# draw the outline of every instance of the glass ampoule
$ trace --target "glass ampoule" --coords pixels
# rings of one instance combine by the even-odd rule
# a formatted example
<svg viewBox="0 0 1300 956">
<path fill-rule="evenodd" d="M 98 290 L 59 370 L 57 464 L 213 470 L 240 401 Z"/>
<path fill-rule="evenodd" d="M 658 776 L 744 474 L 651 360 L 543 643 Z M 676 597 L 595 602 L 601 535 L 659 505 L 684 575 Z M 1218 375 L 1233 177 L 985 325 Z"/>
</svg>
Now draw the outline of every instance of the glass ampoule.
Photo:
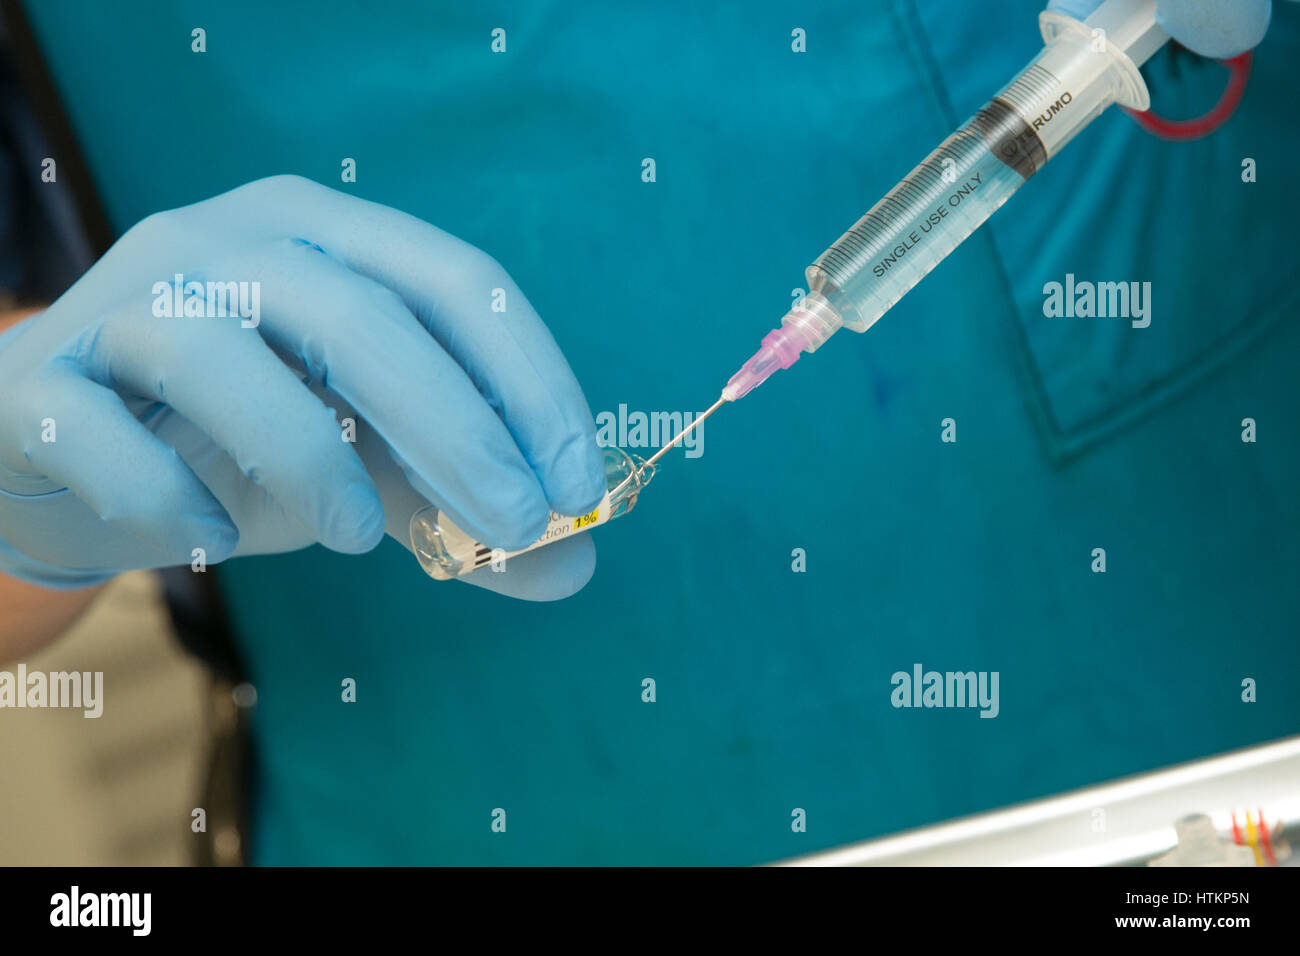
<svg viewBox="0 0 1300 956">
<path fill-rule="evenodd" d="M 581 516 L 565 516 L 552 511 L 546 530 L 537 540 L 524 548 L 508 552 L 485 545 L 461 529 L 435 506 L 428 506 L 416 512 L 410 521 L 410 539 L 412 548 L 424 570 L 436 580 L 449 580 L 590 529 L 627 513 L 635 506 L 640 492 L 653 477 L 655 469 L 640 458 L 615 447 L 603 447 L 602 451 L 606 480 L 606 493 L 595 509 Z"/>
</svg>

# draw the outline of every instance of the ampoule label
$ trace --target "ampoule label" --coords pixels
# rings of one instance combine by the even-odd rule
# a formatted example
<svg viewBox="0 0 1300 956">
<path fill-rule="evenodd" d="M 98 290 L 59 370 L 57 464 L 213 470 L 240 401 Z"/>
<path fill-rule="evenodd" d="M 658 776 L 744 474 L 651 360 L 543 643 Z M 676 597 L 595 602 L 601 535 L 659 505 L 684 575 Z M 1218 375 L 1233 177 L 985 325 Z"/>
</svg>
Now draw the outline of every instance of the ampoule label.
<svg viewBox="0 0 1300 956">
<path fill-rule="evenodd" d="M 610 495 L 607 490 L 601 501 L 595 509 L 583 515 L 577 516 L 564 516 L 552 510 L 546 530 L 537 540 L 523 549 L 507 552 L 498 551 L 482 544 L 476 545 L 472 564 L 463 573 L 478 569 L 492 563 L 494 559 L 505 560 L 555 542 L 560 539 L 600 525 L 609 520 L 611 510 L 610 503 Z"/>
</svg>

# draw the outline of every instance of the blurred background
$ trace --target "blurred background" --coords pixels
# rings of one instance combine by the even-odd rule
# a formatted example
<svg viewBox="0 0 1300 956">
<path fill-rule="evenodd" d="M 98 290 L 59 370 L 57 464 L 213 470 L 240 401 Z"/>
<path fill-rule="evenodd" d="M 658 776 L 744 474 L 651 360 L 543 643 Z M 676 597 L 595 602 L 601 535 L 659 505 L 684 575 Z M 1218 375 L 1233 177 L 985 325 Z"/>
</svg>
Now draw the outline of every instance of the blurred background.
<svg viewBox="0 0 1300 956">
<path fill-rule="evenodd" d="M 191 832 L 192 809 L 203 805 L 209 762 L 234 727 L 235 709 L 229 685 L 219 684 L 177 643 L 158 575 L 142 572 L 124 575 L 105 588 L 79 622 L 49 648 L 23 659 L 29 671 L 102 671 L 111 697 L 112 719 L 86 719 L 79 708 L 6 709 L 0 727 L 0 865 L 182 865 L 212 859 L 235 863 L 239 852 L 238 835 L 220 809 L 209 808 L 206 833 Z"/>
<path fill-rule="evenodd" d="M 242 706 L 251 703 L 248 688 L 217 679 L 180 646 L 158 574 L 137 571 L 114 580 L 61 640 L 25 661 L 28 671 L 100 670 L 112 694 L 113 720 L 85 719 L 79 709 L 7 710 L 0 722 L 0 865 L 236 865 L 244 862 L 240 815 Z M 1011 808 L 791 860 L 801 866 L 884 865 L 1135 865 L 1298 866 L 1300 858 L 1293 849 L 1300 834 L 1300 737 Z M 196 833 L 191 825 L 195 807 L 205 809 L 206 828 Z"/>
</svg>

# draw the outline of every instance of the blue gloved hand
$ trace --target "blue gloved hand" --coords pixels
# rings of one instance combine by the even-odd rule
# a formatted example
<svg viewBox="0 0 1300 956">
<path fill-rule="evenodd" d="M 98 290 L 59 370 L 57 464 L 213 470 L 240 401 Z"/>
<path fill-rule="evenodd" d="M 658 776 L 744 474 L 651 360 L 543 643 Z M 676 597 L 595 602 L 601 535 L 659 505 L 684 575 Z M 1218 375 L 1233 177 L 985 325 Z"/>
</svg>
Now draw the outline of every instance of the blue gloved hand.
<svg viewBox="0 0 1300 956">
<path fill-rule="evenodd" d="M 242 554 L 281 552 L 318 542 L 338 552 L 359 553 L 374 548 L 386 530 L 407 545 L 407 521 L 425 497 L 485 543 L 511 551 L 541 535 L 551 509 L 577 515 L 594 508 L 606 487 L 590 410 L 557 344 L 504 270 L 491 257 L 420 220 L 295 177 L 273 177 L 194 205 L 151 216 L 134 227 L 55 304 L 0 336 L 0 571 L 47 587 L 87 586 L 122 570 L 194 563 L 197 548 L 207 564 Z M 595 565 L 590 535 L 579 535 L 509 561 L 505 574 L 485 569 L 465 579 L 516 597 L 563 598 L 586 583 Z M 175 275 L 217 290 L 210 305 L 226 306 L 227 283 L 245 283 L 242 317 L 169 316 Z M 345 438 L 339 419 L 359 413 L 357 450 Z"/>
<path fill-rule="evenodd" d="M 1251 49 L 1261 41 L 1267 31 L 1271 14 L 1271 0 L 1157 0 L 1157 22 L 1170 37 L 1197 54 L 1216 59 L 1230 58 Z M 1046 8 L 1083 21 L 1100 5 L 1101 0 L 1050 0 Z"/>
</svg>

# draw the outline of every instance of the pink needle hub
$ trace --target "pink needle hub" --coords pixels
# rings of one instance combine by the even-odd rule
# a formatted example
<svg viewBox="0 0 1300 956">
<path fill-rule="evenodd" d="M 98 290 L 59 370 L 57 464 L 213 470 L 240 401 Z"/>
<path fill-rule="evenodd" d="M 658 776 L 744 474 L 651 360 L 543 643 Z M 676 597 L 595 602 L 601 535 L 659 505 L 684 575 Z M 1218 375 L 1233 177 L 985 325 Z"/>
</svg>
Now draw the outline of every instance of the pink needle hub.
<svg viewBox="0 0 1300 956">
<path fill-rule="evenodd" d="M 767 334 L 762 340 L 760 348 L 729 380 L 722 392 L 723 399 L 735 401 L 747 394 L 777 371 L 787 369 L 793 365 L 804 351 L 813 352 L 843 325 L 841 318 L 821 294 L 811 293 L 783 317 L 781 325 Z"/>
</svg>

